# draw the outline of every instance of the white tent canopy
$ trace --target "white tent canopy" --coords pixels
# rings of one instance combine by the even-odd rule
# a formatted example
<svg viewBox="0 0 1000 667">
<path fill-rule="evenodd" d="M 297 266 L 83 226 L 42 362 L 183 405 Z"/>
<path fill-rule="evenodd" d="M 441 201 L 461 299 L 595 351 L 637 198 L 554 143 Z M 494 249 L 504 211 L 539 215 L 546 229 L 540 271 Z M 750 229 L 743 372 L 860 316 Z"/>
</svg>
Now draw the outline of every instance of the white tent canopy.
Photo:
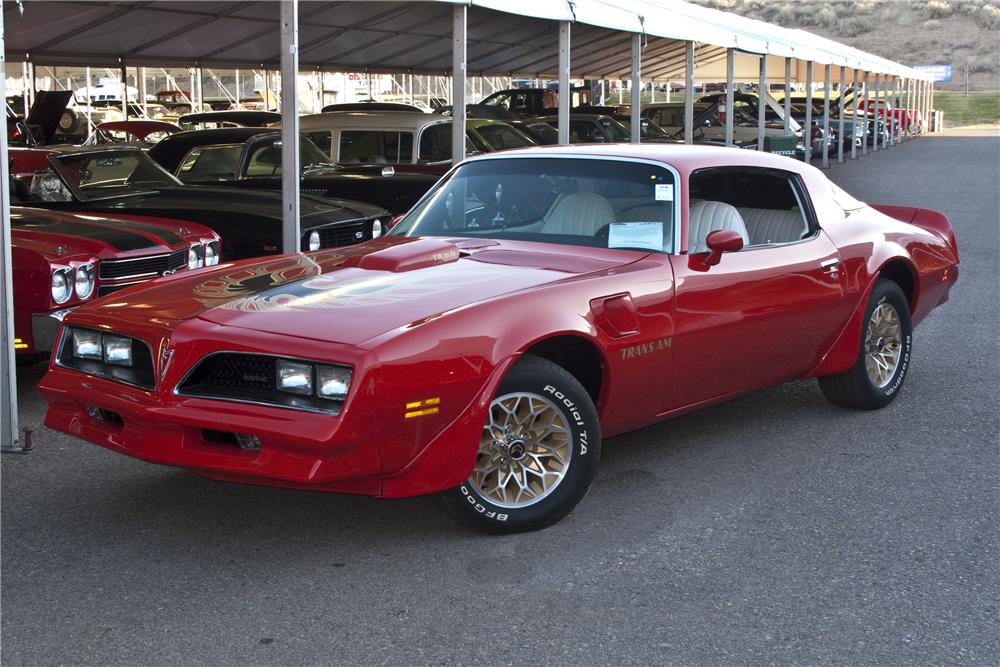
<svg viewBox="0 0 1000 667">
<path fill-rule="evenodd" d="M 468 4 L 468 73 L 536 76 L 553 75 L 557 68 L 559 20 L 574 22 L 573 49 L 578 54 L 595 54 L 595 59 L 576 57 L 570 63 L 576 78 L 602 78 L 628 71 L 630 33 L 669 40 L 698 42 L 704 55 L 728 47 L 752 54 L 766 54 L 921 79 L 924 74 L 802 31 L 787 29 L 675 0 L 452 0 L 342 2 L 302 1 L 299 20 L 299 66 L 304 69 L 386 72 L 441 73 L 451 70 L 452 4 Z M 132 2 L 22 1 L 3 0 L 8 59 L 55 65 L 129 65 L 227 67 L 276 67 L 280 57 L 278 18 L 280 2 L 236 2 L 229 0 Z M 643 60 L 652 63 L 645 80 L 665 80 L 683 65 L 683 49 L 675 49 L 659 63 L 655 53 L 643 53 Z"/>
</svg>

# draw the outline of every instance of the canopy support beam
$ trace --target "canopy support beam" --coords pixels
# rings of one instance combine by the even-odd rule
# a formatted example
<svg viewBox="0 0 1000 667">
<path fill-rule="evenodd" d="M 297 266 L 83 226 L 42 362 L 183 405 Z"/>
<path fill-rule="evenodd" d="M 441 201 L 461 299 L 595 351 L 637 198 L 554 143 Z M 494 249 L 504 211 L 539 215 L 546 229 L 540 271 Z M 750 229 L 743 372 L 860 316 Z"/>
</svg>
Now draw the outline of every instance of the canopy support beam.
<svg viewBox="0 0 1000 667">
<path fill-rule="evenodd" d="M 281 79 L 282 199 L 282 245 L 284 253 L 295 253 L 301 250 L 300 217 L 300 173 L 298 99 L 298 0 L 286 0 L 281 3 L 281 55 L 280 59 Z"/>
<path fill-rule="evenodd" d="M 641 127 L 640 111 L 642 86 L 641 81 L 641 70 L 642 34 L 634 33 L 632 37 L 631 93 L 630 126 L 631 135 L 630 142 L 636 144 L 640 143 Z"/>
<path fill-rule="evenodd" d="M 880 75 L 877 71 L 874 78 L 874 98 L 873 109 L 874 127 L 875 135 L 873 141 L 873 152 L 877 153 L 879 150 L 879 145 L 884 139 L 882 132 L 879 128 L 879 121 L 883 120 L 880 115 L 880 98 L 881 94 Z M 884 121 L 882 124 L 885 127 Z"/>
<path fill-rule="evenodd" d="M 765 147 L 765 136 L 764 125 L 765 127 L 766 105 L 765 100 L 769 94 L 766 70 L 767 55 L 761 55 L 759 59 L 758 105 L 757 142 L 757 151 L 764 151 Z"/>
<path fill-rule="evenodd" d="M 7 132 L 0 133 L 0 451 L 11 452 L 24 451 L 19 442 L 19 434 L 14 326 L 13 317 L 12 246 L 11 234 L 8 147 Z M 3 12 L 0 12 L 0 99 L 5 99 L 6 62 Z"/>
<path fill-rule="evenodd" d="M 784 96 L 783 101 L 783 117 L 784 131 L 785 135 L 790 134 L 791 95 L 791 84 L 792 58 L 786 56 L 785 62 Z"/>
<path fill-rule="evenodd" d="M 821 138 L 822 149 L 821 166 L 825 169 L 830 167 L 829 159 L 830 111 L 831 65 L 826 64 L 824 68 L 824 88 L 823 111 L 823 134 Z"/>
<path fill-rule="evenodd" d="M 813 61 L 807 61 L 806 74 L 806 96 L 805 121 L 803 127 L 802 143 L 804 148 L 804 163 L 809 164 L 811 160 L 812 129 L 813 75 Z"/>
<path fill-rule="evenodd" d="M 853 72 L 851 111 L 852 134 L 851 153 L 851 160 L 857 160 L 857 142 L 854 136 L 857 126 L 858 87 L 858 70 L 854 67 Z M 862 132 L 862 143 L 866 142 L 866 132 Z"/>
<path fill-rule="evenodd" d="M 684 108 L 683 120 L 684 128 L 684 138 L 685 144 L 693 144 L 693 111 L 694 89 L 694 41 L 687 41 L 685 44 L 685 79 Z"/>
<path fill-rule="evenodd" d="M 465 158 L 465 137 L 467 112 L 466 105 L 467 38 L 467 4 L 453 5 L 452 51 L 452 165 L 457 164 Z"/>
<path fill-rule="evenodd" d="M 568 145 L 570 141 L 570 84 L 569 86 L 571 48 L 570 43 L 570 22 L 562 20 L 559 24 L 558 92 L 558 141 L 560 145 Z"/>
<path fill-rule="evenodd" d="M 838 88 L 838 132 L 837 155 L 837 164 L 844 164 L 844 151 L 843 149 L 845 136 L 844 129 L 844 117 L 845 113 L 844 100 L 845 87 L 844 83 L 846 75 L 846 67 L 841 65 Z M 854 136 L 852 124 L 852 146 Z"/>
<path fill-rule="evenodd" d="M 734 143 L 734 127 L 733 123 L 734 89 L 735 48 L 727 48 L 726 55 L 726 105 L 725 128 L 725 146 L 732 147 Z"/>
</svg>

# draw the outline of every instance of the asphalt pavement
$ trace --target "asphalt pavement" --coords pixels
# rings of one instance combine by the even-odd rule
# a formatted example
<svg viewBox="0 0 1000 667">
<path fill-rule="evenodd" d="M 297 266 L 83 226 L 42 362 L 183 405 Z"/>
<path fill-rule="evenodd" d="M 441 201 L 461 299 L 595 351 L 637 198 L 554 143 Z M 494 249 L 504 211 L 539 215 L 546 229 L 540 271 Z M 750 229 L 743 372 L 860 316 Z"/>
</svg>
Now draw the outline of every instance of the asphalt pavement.
<svg viewBox="0 0 1000 667">
<path fill-rule="evenodd" d="M 570 517 L 543 532 L 497 538 L 468 533 L 425 498 L 393 501 L 225 484 L 128 458 L 40 427 L 32 454 L 2 456 L 2 576 L 0 582 L 3 665 L 512 664 L 777 664 L 996 665 L 1000 660 L 998 498 L 998 279 L 1000 215 L 1000 138 L 996 129 L 922 138 L 829 170 L 832 179 L 865 201 L 928 207 L 947 213 L 957 230 L 962 266 L 952 299 L 916 329 L 911 369 L 899 399 L 882 412 L 855 412 L 832 406 L 812 381 L 788 384 L 606 442 L 599 474 L 589 494 Z M 44 407 L 34 388 L 44 369 L 23 369 L 19 383 L 22 425 L 40 425 Z"/>
</svg>

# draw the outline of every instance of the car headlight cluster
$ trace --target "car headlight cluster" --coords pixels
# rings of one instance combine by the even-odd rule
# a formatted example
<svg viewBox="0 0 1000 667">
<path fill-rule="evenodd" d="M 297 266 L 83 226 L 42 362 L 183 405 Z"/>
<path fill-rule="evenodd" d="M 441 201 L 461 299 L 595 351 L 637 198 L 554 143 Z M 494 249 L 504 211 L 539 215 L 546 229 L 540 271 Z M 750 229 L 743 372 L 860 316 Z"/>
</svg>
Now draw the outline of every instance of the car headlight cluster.
<svg viewBox="0 0 1000 667">
<path fill-rule="evenodd" d="M 92 261 L 75 267 L 68 267 L 54 268 L 51 275 L 50 286 L 51 299 L 57 304 L 66 303 L 74 293 L 81 300 L 86 300 L 94 293 L 96 274 L 95 265 Z"/>
<path fill-rule="evenodd" d="M 373 223 L 372 230 L 372 238 L 376 238 L 380 237 L 383 231 L 383 222 L 377 218 Z"/>
<path fill-rule="evenodd" d="M 278 390 L 293 394 L 312 396 L 323 399 L 342 402 L 346 399 L 352 376 L 352 371 L 350 367 L 319 364 L 293 360 L 279 359 L 276 363 L 276 385 Z"/>
<path fill-rule="evenodd" d="M 73 356 L 79 359 L 97 360 L 109 364 L 129 367 L 133 365 L 132 348 L 132 339 L 128 337 L 84 329 L 73 328 L 72 333 L 72 350 Z"/>
<path fill-rule="evenodd" d="M 321 240 L 320 235 L 318 231 L 311 231 L 308 237 L 308 251 L 316 251 L 320 249 L 321 245 Z"/>
<path fill-rule="evenodd" d="M 188 260 L 187 265 L 189 270 L 218 265 L 220 258 L 220 249 L 218 241 L 203 240 L 202 242 L 192 244 L 188 251 Z"/>
</svg>

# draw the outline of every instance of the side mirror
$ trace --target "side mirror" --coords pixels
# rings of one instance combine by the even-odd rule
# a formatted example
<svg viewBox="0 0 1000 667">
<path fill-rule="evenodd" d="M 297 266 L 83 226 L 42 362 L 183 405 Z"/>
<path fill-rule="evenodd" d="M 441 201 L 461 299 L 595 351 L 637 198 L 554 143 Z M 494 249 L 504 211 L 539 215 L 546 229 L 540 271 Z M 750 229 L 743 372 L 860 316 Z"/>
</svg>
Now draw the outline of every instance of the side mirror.
<svg viewBox="0 0 1000 667">
<path fill-rule="evenodd" d="M 739 252 L 744 246 L 743 239 L 739 232 L 732 230 L 717 230 L 708 234 L 706 238 L 706 244 L 709 249 L 709 252 L 703 263 L 710 266 L 716 265 L 720 262 L 722 254 L 728 252 Z"/>
</svg>

